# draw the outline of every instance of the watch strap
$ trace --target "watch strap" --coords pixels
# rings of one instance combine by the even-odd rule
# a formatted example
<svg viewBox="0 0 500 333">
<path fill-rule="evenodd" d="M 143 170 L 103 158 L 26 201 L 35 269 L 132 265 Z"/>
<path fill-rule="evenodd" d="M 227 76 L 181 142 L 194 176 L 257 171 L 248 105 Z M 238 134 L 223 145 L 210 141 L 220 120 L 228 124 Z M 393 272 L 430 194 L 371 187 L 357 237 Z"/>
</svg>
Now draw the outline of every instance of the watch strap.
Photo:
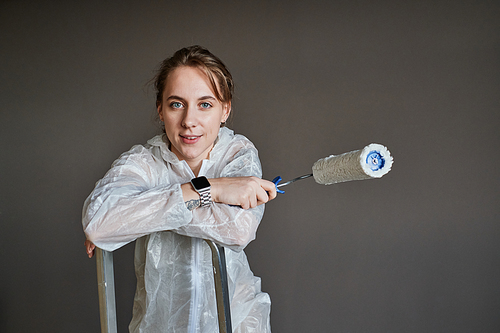
<svg viewBox="0 0 500 333">
<path fill-rule="evenodd" d="M 199 192 L 200 198 L 200 207 L 205 207 L 210 205 L 212 201 L 210 190 L 210 188 L 209 188 Z"/>
</svg>

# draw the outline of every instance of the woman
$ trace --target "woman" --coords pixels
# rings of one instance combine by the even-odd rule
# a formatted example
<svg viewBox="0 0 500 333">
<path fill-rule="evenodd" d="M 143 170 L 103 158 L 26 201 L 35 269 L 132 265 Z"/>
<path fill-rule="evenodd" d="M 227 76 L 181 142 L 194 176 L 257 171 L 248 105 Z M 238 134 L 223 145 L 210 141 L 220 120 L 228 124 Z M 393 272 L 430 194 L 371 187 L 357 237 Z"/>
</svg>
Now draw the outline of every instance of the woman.
<svg viewBox="0 0 500 333">
<path fill-rule="evenodd" d="M 233 88 L 232 77 L 222 62 L 207 50 L 197 45 L 180 50 L 163 62 L 156 78 L 157 108 L 160 120 L 164 123 L 165 134 L 154 137 L 145 145 L 134 146 L 113 163 L 112 167 L 100 181 L 85 202 L 83 210 L 83 227 L 87 237 L 86 248 L 91 258 L 95 245 L 110 252 L 136 239 L 135 260 L 137 283 L 132 320 L 129 327 L 131 332 L 218 332 L 217 313 L 215 305 L 213 274 L 210 249 L 202 239 L 210 239 L 230 249 L 226 252 L 233 327 L 235 332 L 269 332 L 270 297 L 260 291 L 260 280 L 251 273 L 243 248 L 254 238 L 264 210 L 263 204 L 276 197 L 276 189 L 274 183 L 261 179 L 261 168 L 256 148 L 249 140 L 223 127 L 230 114 Z"/>
</svg>

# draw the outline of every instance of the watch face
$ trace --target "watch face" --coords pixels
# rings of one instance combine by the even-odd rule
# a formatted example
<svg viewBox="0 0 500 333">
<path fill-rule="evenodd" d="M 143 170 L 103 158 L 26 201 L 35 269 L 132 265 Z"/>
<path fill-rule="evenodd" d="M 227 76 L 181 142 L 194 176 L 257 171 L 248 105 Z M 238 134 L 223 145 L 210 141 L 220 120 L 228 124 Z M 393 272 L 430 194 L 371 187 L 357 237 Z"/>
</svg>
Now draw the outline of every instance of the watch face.
<svg viewBox="0 0 500 333">
<path fill-rule="evenodd" d="M 210 188 L 211 185 L 210 184 L 206 177 L 199 177 L 191 180 L 191 182 L 195 189 L 200 190 L 204 189 L 205 188 Z"/>
</svg>

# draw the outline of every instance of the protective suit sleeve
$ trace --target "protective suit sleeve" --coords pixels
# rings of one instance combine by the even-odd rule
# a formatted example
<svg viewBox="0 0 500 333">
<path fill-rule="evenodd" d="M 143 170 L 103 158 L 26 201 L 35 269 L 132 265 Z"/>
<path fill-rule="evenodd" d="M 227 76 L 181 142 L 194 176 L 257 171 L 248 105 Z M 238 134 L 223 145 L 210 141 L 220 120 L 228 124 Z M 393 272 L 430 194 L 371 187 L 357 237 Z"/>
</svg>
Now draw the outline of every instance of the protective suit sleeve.
<svg viewBox="0 0 500 333">
<path fill-rule="evenodd" d="M 143 146 L 134 146 L 131 150 L 123 154 L 113 163 L 112 167 L 101 180 L 97 182 L 95 188 L 84 203 L 82 223 L 86 237 L 97 246 L 105 250 L 112 251 L 144 235 L 159 231 L 174 230 L 188 223 L 192 218 L 192 213 L 186 208 L 183 198 L 180 184 L 157 184 L 157 169 L 153 167 L 158 162 L 153 155 L 149 154 Z"/>
<path fill-rule="evenodd" d="M 196 208 L 193 212 L 193 220 L 188 224 L 181 226 L 176 232 L 183 235 L 212 240 L 221 245 L 229 248 L 235 251 L 241 251 L 255 238 L 257 229 L 264 212 L 264 204 L 251 209 L 245 210 L 240 207 L 217 203 L 213 203 L 208 207 L 202 207 Z M 250 141 L 246 141 L 243 146 L 234 147 L 225 154 L 228 161 L 218 173 L 220 177 L 234 177 L 253 176 L 261 178 L 262 172 L 257 150 Z"/>
</svg>

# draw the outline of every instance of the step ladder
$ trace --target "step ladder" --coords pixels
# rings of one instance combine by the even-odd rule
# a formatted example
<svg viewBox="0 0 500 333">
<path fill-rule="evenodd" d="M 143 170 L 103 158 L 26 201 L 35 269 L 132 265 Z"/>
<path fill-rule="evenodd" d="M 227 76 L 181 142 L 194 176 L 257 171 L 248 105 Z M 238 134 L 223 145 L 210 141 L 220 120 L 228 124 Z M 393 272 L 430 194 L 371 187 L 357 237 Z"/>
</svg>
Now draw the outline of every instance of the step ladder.
<svg viewBox="0 0 500 333">
<path fill-rule="evenodd" d="M 115 291 L 113 261 L 113 253 L 96 247 L 95 252 L 97 268 L 97 274 L 101 328 L 101 333 L 117 333 L 117 319 L 116 314 Z M 212 262 L 214 269 L 214 273 L 215 291 L 218 315 L 219 333 L 232 333 L 229 294 L 226 263 L 225 252 L 223 247 L 210 240 L 205 240 L 211 249 L 212 255 Z"/>
</svg>

